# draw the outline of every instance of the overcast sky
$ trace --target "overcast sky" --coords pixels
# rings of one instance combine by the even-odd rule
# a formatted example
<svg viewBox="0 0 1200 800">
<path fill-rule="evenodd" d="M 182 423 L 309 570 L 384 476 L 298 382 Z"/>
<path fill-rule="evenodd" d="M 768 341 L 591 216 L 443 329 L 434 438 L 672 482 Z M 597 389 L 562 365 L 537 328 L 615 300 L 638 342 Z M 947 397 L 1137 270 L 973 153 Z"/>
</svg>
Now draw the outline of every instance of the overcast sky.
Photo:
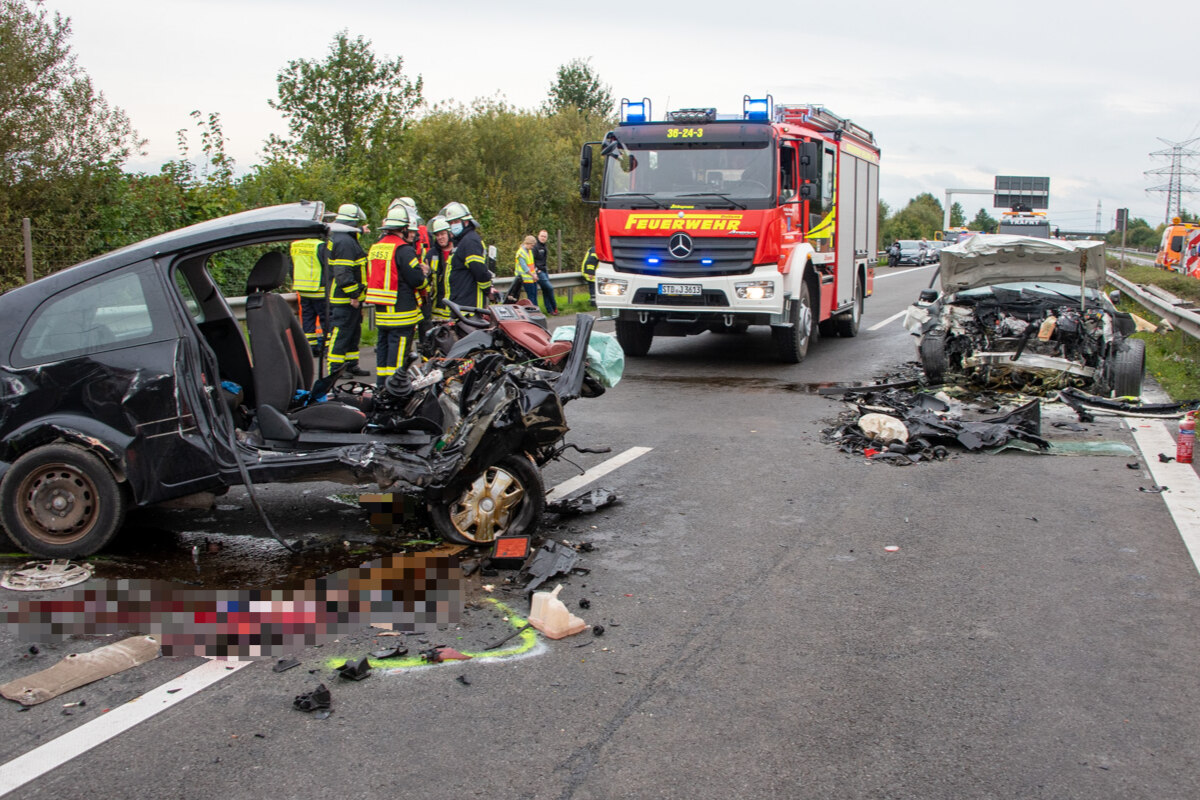
<svg viewBox="0 0 1200 800">
<path fill-rule="evenodd" d="M 1143 172 L 1167 164 L 1148 155 L 1164 147 L 1157 137 L 1180 141 L 1200 135 L 1200 41 L 1190 23 L 1196 6 L 1177 1 L 1121 4 L 1059 0 L 1023 3 L 959 3 L 895 1 L 731 3 L 720 0 L 581 4 L 550 0 L 457 3 L 360 0 L 344 4 L 299 0 L 46 0 L 47 6 L 72 18 L 72 47 L 100 90 L 127 111 L 149 149 L 130 169 L 153 171 L 176 154 L 175 131 L 190 124 L 189 111 L 219 112 L 239 170 L 258 162 L 266 136 L 287 130 L 270 106 L 278 71 L 292 58 L 322 59 L 338 29 L 368 38 L 379 56 L 402 56 L 408 76 L 422 75 L 429 102 L 501 95 L 515 106 L 533 108 L 543 101 L 559 64 L 586 56 L 616 97 L 651 98 L 656 118 L 671 107 L 714 106 L 723 112 L 740 112 L 742 95 L 772 93 L 777 103 L 818 103 L 874 132 L 882 150 L 881 195 L 895 209 L 923 190 L 943 200 L 946 187 L 991 189 L 995 174 L 1051 176 L 1050 216 L 1065 229 L 1094 230 L 1098 201 L 1107 231 L 1119 206 L 1155 225 L 1165 218 L 1166 196 L 1144 191 L 1166 180 Z M 991 198 L 966 195 L 957 198 L 971 216 Z M 1200 211 L 1200 194 L 1184 197 L 1184 207 Z"/>
</svg>

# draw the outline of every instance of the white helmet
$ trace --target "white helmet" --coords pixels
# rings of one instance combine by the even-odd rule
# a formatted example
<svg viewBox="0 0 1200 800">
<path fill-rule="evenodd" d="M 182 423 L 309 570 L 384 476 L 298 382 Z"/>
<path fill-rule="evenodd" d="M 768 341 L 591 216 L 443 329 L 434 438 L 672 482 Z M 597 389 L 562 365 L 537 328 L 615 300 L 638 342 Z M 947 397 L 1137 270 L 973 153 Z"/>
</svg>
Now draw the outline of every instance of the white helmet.
<svg viewBox="0 0 1200 800">
<path fill-rule="evenodd" d="M 432 218 L 429 224 L 428 229 L 430 233 L 435 235 L 440 232 L 449 231 L 449 225 L 445 218 L 439 215 Z"/>
<path fill-rule="evenodd" d="M 470 221 L 475 222 L 467 206 L 460 202 L 455 201 L 448 203 L 442 211 L 442 215 L 448 222 L 461 221 Z"/>
<path fill-rule="evenodd" d="M 335 222 L 353 225 L 359 225 L 365 222 L 367 218 L 365 214 L 357 204 L 348 203 L 340 205 L 334 220 Z"/>
<path fill-rule="evenodd" d="M 410 213 L 410 209 L 403 205 L 394 205 L 389 209 L 382 222 L 381 227 L 382 230 L 404 229 L 414 226 L 414 221 Z"/>
</svg>

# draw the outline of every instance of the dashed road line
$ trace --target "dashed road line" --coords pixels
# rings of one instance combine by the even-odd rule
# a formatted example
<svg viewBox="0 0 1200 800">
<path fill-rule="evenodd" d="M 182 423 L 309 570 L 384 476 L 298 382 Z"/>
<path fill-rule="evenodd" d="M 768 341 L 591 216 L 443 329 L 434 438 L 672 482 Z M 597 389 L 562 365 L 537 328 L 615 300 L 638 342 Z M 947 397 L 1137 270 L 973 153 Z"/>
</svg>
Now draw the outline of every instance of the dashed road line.
<svg viewBox="0 0 1200 800">
<path fill-rule="evenodd" d="M 246 666 L 253 662 L 209 660 L 194 669 L 12 760 L 0 767 L 0 797 L 5 795 L 139 724 Z"/>
<path fill-rule="evenodd" d="M 547 495 L 553 493 L 559 496 L 565 496 L 649 452 L 654 448 L 648 447 L 633 447 L 589 469 L 580 475 L 565 481 L 548 490 Z"/>
</svg>

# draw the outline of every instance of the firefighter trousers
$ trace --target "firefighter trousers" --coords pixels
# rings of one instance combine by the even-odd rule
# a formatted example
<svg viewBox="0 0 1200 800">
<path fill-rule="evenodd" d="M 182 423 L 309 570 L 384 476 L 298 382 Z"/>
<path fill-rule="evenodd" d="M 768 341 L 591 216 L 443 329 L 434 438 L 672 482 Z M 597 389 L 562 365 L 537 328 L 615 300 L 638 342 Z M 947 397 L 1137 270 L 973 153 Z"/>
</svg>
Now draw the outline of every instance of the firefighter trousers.
<svg viewBox="0 0 1200 800">
<path fill-rule="evenodd" d="M 325 311 L 326 301 L 324 297 L 314 297 L 300 296 L 299 301 L 301 321 L 306 340 L 312 350 L 314 356 L 319 355 L 320 351 L 324 346 L 326 337 L 330 329 L 330 321 Z M 319 324 L 320 332 L 317 331 Z"/>
<path fill-rule="evenodd" d="M 382 387 L 390 376 L 406 367 L 416 331 L 416 325 L 396 326 L 389 326 L 376 324 L 378 336 L 376 347 L 376 385 Z"/>
<path fill-rule="evenodd" d="M 333 329 L 330 335 L 330 348 L 327 360 L 330 370 L 345 365 L 349 370 L 358 366 L 362 318 L 361 309 L 347 303 L 332 305 L 332 317 Z"/>
</svg>

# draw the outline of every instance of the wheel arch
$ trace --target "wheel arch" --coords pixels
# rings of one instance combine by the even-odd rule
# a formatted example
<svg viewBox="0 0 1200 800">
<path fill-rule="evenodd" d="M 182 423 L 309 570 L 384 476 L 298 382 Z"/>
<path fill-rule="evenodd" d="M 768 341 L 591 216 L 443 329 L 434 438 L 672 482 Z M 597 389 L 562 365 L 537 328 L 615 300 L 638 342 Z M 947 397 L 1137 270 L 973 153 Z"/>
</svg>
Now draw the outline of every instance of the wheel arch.
<svg viewBox="0 0 1200 800">
<path fill-rule="evenodd" d="M 44 445 L 59 442 L 73 445 L 99 456 L 118 483 L 128 483 L 125 454 L 131 439 L 109 427 L 84 418 L 40 419 L 34 424 L 20 428 L 8 437 L 4 444 L 6 463 L 0 473 L 0 479 L 11 464 L 26 453 Z"/>
</svg>

